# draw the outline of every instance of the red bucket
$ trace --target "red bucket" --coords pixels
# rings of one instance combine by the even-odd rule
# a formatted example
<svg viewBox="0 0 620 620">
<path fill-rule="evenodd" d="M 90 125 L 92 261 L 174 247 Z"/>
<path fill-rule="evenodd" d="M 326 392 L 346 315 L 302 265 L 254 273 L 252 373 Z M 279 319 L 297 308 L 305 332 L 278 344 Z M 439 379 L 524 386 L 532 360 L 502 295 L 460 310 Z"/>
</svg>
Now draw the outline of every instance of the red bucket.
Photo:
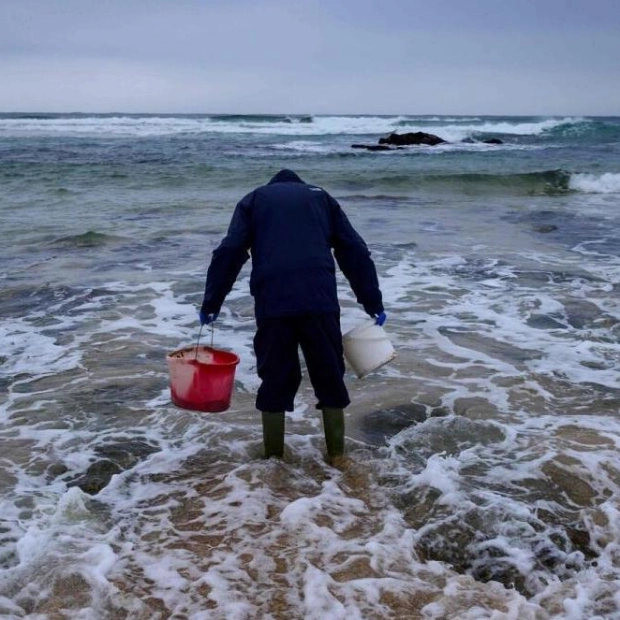
<svg viewBox="0 0 620 620">
<path fill-rule="evenodd" d="M 206 412 L 221 412 L 229 408 L 231 400 L 236 367 L 239 362 L 239 358 L 236 354 L 206 346 L 183 348 L 167 354 L 167 359 L 170 377 L 171 398 L 173 403 L 182 408 Z"/>
</svg>

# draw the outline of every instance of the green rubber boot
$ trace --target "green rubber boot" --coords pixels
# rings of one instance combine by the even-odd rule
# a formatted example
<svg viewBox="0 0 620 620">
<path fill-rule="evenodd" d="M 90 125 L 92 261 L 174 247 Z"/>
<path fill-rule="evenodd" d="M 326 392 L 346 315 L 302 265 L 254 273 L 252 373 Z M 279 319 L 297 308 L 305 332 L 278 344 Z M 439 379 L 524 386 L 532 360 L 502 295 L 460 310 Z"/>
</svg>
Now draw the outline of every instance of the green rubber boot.
<svg viewBox="0 0 620 620">
<path fill-rule="evenodd" d="M 264 447 L 264 454 L 265 458 L 276 457 L 280 458 L 283 456 L 285 427 L 285 412 L 261 412 L 262 416 L 263 439 Z"/>
<path fill-rule="evenodd" d="M 340 408 L 330 408 L 326 407 L 322 409 L 324 431 L 328 458 L 332 459 L 344 456 L 344 435 L 345 431 L 344 418 L 344 411 Z"/>
</svg>

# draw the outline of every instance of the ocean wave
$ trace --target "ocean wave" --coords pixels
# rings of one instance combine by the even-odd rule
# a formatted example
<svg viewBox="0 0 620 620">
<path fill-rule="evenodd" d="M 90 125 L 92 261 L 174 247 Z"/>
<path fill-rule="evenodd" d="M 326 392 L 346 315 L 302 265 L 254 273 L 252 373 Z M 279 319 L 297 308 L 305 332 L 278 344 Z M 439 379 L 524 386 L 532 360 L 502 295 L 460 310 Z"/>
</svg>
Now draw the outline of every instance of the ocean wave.
<svg viewBox="0 0 620 620">
<path fill-rule="evenodd" d="M 142 137 L 213 134 L 248 134 L 298 137 L 302 139 L 311 136 L 368 136 L 379 137 L 395 132 L 399 133 L 422 131 L 434 134 L 451 143 L 459 143 L 465 140 L 482 140 L 492 137 L 499 137 L 506 142 L 525 137 L 548 139 L 582 138 L 586 136 L 620 139 L 620 125 L 616 122 L 580 117 L 510 117 L 379 115 L 288 115 L 284 114 L 260 115 L 221 114 L 215 115 L 170 115 L 122 114 L 88 115 L 84 114 L 28 115 L 2 114 L 0 118 L 0 135 L 10 136 L 45 135 L 63 136 Z"/>
<path fill-rule="evenodd" d="M 452 193 L 466 193 L 470 195 L 498 194 L 507 195 L 554 195 L 568 192 L 571 176 L 569 172 L 559 169 L 524 173 L 506 174 L 478 173 L 446 174 L 397 174 L 379 175 L 370 179 L 373 188 L 380 191 L 386 191 L 391 193 L 400 191 L 427 190 L 437 193 L 441 192 Z"/>
<path fill-rule="evenodd" d="M 344 152 L 348 153 L 351 148 L 347 146 L 335 145 L 323 142 L 306 140 L 294 140 L 272 145 L 270 148 L 276 151 L 283 151 L 302 155 L 306 153 L 310 153 L 326 155 L 333 154 L 340 154 Z"/>
<path fill-rule="evenodd" d="M 433 175 L 421 176 L 417 180 L 420 186 L 429 185 L 435 186 L 439 189 L 466 189 L 470 191 L 486 192 L 498 190 L 504 193 L 511 193 L 531 195 L 550 195 L 561 194 L 573 191 L 591 194 L 620 194 L 620 173 L 606 173 L 598 175 L 589 173 L 573 173 L 560 169 L 513 174 L 487 174 L 477 173 L 471 174 Z M 408 177 L 409 182 L 416 177 Z"/>
<path fill-rule="evenodd" d="M 613 194 L 620 193 L 620 173 L 605 173 L 600 175 L 582 173 L 571 175 L 568 187 L 572 190 L 585 193 L 596 194 Z"/>
<path fill-rule="evenodd" d="M 397 130 L 398 124 L 403 117 L 367 116 L 308 116 L 294 117 L 286 116 L 269 118 L 264 116 L 259 118 L 243 116 L 228 119 L 212 117 L 213 124 L 202 126 L 202 132 L 237 133 L 246 134 L 250 133 L 295 136 L 358 135 L 383 135 Z"/>
<path fill-rule="evenodd" d="M 556 128 L 573 124 L 577 122 L 582 122 L 581 119 L 566 118 L 560 119 L 550 118 L 540 120 L 522 119 L 483 119 L 479 122 L 427 126 L 424 131 L 435 134 L 449 142 L 460 142 L 467 139 L 481 140 L 493 136 L 500 136 L 505 139 L 511 139 L 509 137 L 540 136 Z"/>
<path fill-rule="evenodd" d="M 86 233 L 62 237 L 53 241 L 51 245 L 64 248 L 89 248 L 105 246 L 110 243 L 125 241 L 123 238 L 94 231 L 87 231 Z"/>
<path fill-rule="evenodd" d="M 200 127 L 200 120 L 182 117 L 136 116 L 66 116 L 62 115 L 49 118 L 6 118 L 0 117 L 0 134 L 16 135 L 55 135 L 78 136 L 154 136 L 183 133 L 194 132 Z"/>
<path fill-rule="evenodd" d="M 575 119 L 575 122 L 562 124 L 549 129 L 546 133 L 553 138 L 575 138 L 581 140 L 594 140 L 606 142 L 620 140 L 620 126 L 617 119 Z"/>
<path fill-rule="evenodd" d="M 313 115 L 242 115 L 232 114 L 219 114 L 208 117 L 210 120 L 217 123 L 233 122 L 244 123 L 292 123 L 309 123 L 313 122 Z"/>
<path fill-rule="evenodd" d="M 251 134 L 299 136 L 322 135 L 383 135 L 397 130 L 403 116 L 323 116 L 301 115 L 178 115 L 174 116 L 160 115 L 56 115 L 49 118 L 37 117 L 33 118 L 15 117 L 11 115 L 0 115 L 0 135 L 39 135 L 44 134 L 78 136 L 88 135 L 105 136 L 133 136 L 142 137 L 184 134 Z"/>
<path fill-rule="evenodd" d="M 393 132 L 401 133 L 421 131 L 439 136 L 450 143 L 460 143 L 467 139 L 481 140 L 494 136 L 500 136 L 507 141 L 512 137 L 543 136 L 555 130 L 589 122 L 581 118 L 545 118 L 541 119 L 519 118 L 463 117 L 434 117 L 396 117 L 388 119 L 381 117 L 358 117 L 355 123 L 347 123 L 340 117 L 319 117 L 314 121 L 319 125 L 338 127 L 341 133 L 364 134 L 381 133 L 385 134 Z M 330 131 L 326 133 L 339 133 Z"/>
<path fill-rule="evenodd" d="M 399 122 L 399 125 L 406 127 L 406 126 L 417 123 L 427 123 L 434 122 L 432 123 L 443 122 L 461 123 L 472 122 L 480 122 L 484 119 L 478 116 L 421 116 L 409 117 Z"/>
</svg>

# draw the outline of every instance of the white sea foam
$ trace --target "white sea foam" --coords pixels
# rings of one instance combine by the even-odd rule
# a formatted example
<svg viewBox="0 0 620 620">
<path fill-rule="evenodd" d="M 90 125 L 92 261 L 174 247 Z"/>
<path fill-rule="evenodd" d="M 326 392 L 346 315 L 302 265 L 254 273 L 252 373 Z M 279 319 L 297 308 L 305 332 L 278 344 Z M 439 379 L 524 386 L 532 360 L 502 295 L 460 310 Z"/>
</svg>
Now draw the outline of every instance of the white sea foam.
<svg viewBox="0 0 620 620">
<path fill-rule="evenodd" d="M 294 140 L 274 145 L 273 148 L 279 151 L 303 153 L 327 154 L 345 152 L 350 152 L 350 144 L 334 144 L 317 141 L 305 140 Z"/>
<path fill-rule="evenodd" d="M 581 120 L 569 117 L 567 118 L 549 118 L 536 121 L 505 121 L 485 119 L 478 122 L 429 125 L 427 124 L 419 126 L 412 125 L 407 127 L 406 131 L 424 131 L 438 136 L 451 143 L 458 143 L 473 136 L 493 134 L 500 134 L 504 136 L 537 136 L 563 125 L 569 125 Z"/>
<path fill-rule="evenodd" d="M 21 118 L 23 119 L 0 118 L 0 133 L 24 135 L 30 133 L 36 134 L 43 133 L 70 135 L 151 136 L 180 134 L 223 133 L 292 135 L 382 134 L 396 129 L 402 117 L 342 116 L 313 117 L 312 123 L 288 122 L 281 119 L 267 120 L 238 117 L 233 120 L 220 119 L 208 117 L 133 117 L 129 116 L 107 117 L 92 116 L 75 118 L 67 117 L 56 117 L 49 119 Z"/>
<path fill-rule="evenodd" d="M 598 174 L 575 173 L 571 175 L 569 182 L 569 188 L 576 191 L 594 194 L 613 194 L 620 193 L 620 173 L 611 173 Z"/>
<path fill-rule="evenodd" d="M 94 618 L 109 613 L 108 600 L 142 618 L 155 613 L 147 601 L 157 598 L 169 613 L 183 613 L 194 618 L 240 618 L 277 616 L 277 592 L 284 592 L 286 612 L 309 618 L 370 618 L 377 614 L 389 617 L 395 604 L 405 616 L 435 618 L 535 618 L 541 607 L 509 588 L 455 574 L 446 563 L 421 561 L 413 549 L 441 520 L 414 529 L 406 523 L 380 487 L 364 477 L 364 465 L 359 462 L 361 480 L 343 478 L 323 465 L 318 429 L 308 433 L 306 416 L 291 416 L 287 442 L 297 458 L 291 464 L 263 463 L 250 457 L 253 443 L 260 443 L 258 425 L 242 428 L 243 439 L 238 438 L 241 420 L 232 416 L 221 418 L 171 411 L 167 404 L 157 400 L 147 425 L 148 437 L 162 449 L 152 457 L 112 481 L 96 499 L 111 511 L 115 529 L 106 528 L 90 509 L 87 496 L 75 488 L 63 494 L 59 483 L 56 510 L 51 495 L 47 512 L 23 534 L 18 544 L 20 568 L 11 570 L 12 576 L 39 580 L 37 567 L 54 555 L 60 567 L 49 576 L 77 575 L 89 588 L 81 592 L 87 603 L 75 613 Z M 499 341 L 535 341 L 536 333 L 525 328 L 518 312 L 520 302 L 510 291 L 512 269 L 488 262 L 486 281 L 470 281 L 471 290 L 459 298 L 455 292 L 464 288 L 459 274 L 469 265 L 459 257 L 416 265 L 411 255 L 389 268 L 383 291 L 394 328 L 403 342 L 408 342 L 409 318 L 423 316 L 408 297 L 413 289 L 453 294 L 451 307 L 435 321 L 425 316 L 426 342 L 457 356 L 465 365 L 484 363 L 489 371 L 517 375 L 511 365 L 438 336 L 441 326 L 474 317 L 483 331 L 495 325 L 492 336 Z M 489 517 L 498 510 L 498 531 L 477 549 L 500 550 L 519 570 L 532 572 L 533 556 L 520 545 L 532 511 L 524 504 L 486 490 L 474 498 L 466 483 L 468 468 L 491 464 L 485 482 L 498 485 L 527 481 L 539 473 L 541 462 L 527 457 L 523 466 L 513 462 L 510 470 L 494 453 L 498 445 L 479 443 L 479 436 L 455 454 L 431 454 L 420 472 L 414 473 L 403 459 L 411 450 L 398 450 L 415 434 L 422 448 L 454 420 L 437 418 L 401 434 L 390 446 L 391 459 L 385 463 L 393 475 L 399 470 L 407 484 L 401 490 L 436 489 L 441 494 L 435 504 L 464 517 L 479 504 Z M 174 299 L 169 282 L 155 282 L 148 286 L 110 285 L 125 312 L 133 312 L 149 293 L 154 316 L 128 321 L 103 319 L 97 333 L 127 337 L 126 330 L 158 331 L 172 338 L 191 339 L 192 330 L 182 302 Z M 592 595 L 585 590 L 600 580 L 595 571 L 553 596 L 553 583 L 542 593 L 566 601 L 563 605 L 573 615 L 592 608 Z M 252 330 L 225 305 L 219 328 L 220 337 L 235 350 L 250 346 Z M 55 450 L 71 468 L 85 464 L 71 458 L 71 449 L 54 440 Z M 614 453 L 593 454 L 586 470 L 598 471 Z M 556 313 L 561 307 L 556 299 L 543 296 L 541 310 Z M 247 281 L 238 282 L 231 299 L 243 300 Z M 541 432 L 548 433 L 554 421 L 537 419 Z M 523 523 L 523 530 L 508 531 L 502 524 Z M 492 293 L 490 299 L 475 292 L 479 284 Z M 470 387 L 476 393 L 486 384 L 482 377 Z M 346 310 L 347 319 L 356 320 L 358 311 Z M 535 437 L 535 426 L 518 428 Z M 415 346 L 426 344 L 418 331 Z M 79 308 L 97 314 L 97 307 Z M 70 541 L 70 547 L 61 547 L 58 541 Z M 45 603 L 45 588 L 37 596 Z M 205 603 L 215 609 L 206 613 Z"/>
<path fill-rule="evenodd" d="M 536 121 L 512 121 L 472 118 L 436 117 L 421 118 L 401 116 L 325 116 L 312 116 L 311 122 L 292 122 L 277 118 L 270 120 L 266 117 L 261 119 L 238 117 L 228 120 L 214 117 L 162 116 L 101 116 L 37 118 L 0 118 L 0 134 L 11 135 L 46 134 L 63 135 L 156 136 L 180 134 L 232 133 L 295 136 L 382 135 L 394 132 L 399 133 L 421 131 L 435 134 L 450 142 L 458 142 L 475 134 L 538 135 L 557 127 L 583 121 L 577 118 L 547 118 Z"/>
<path fill-rule="evenodd" d="M 207 119 L 195 119 L 183 117 L 164 117 L 98 116 L 72 117 L 61 116 L 50 118 L 0 118 L 0 133 L 21 135 L 34 134 L 73 135 L 111 135 L 150 136 L 199 132 L 202 126 L 209 123 Z"/>
<path fill-rule="evenodd" d="M 46 374 L 57 374 L 77 367 L 80 363 L 81 353 L 77 348 L 69 350 L 65 347 L 56 345 L 55 338 L 41 334 L 39 330 L 27 321 L 19 320 L 5 321 L 0 325 L 0 339 L 2 343 L 2 354 L 5 359 L 0 367 L 0 376 L 11 376 L 23 373 L 34 376 Z M 59 321 L 55 327 L 69 328 L 72 322 L 66 319 L 63 321 Z"/>
</svg>

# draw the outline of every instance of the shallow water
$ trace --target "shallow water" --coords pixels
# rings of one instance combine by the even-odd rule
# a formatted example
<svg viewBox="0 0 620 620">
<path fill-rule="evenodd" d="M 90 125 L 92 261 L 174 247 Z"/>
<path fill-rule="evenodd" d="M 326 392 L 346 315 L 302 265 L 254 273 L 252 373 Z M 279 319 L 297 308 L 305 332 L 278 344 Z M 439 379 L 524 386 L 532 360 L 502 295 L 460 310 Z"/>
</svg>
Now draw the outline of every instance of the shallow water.
<svg viewBox="0 0 620 620">
<path fill-rule="evenodd" d="M 0 460 L 0 616 L 12 618 L 377 618 L 474 619 L 620 618 L 620 421 L 620 259 L 618 161 L 613 123 L 580 119 L 303 119 L 225 118 L 209 122 L 203 118 L 52 118 L 0 120 L 1 180 L 0 225 L 0 428 L 3 450 Z M 260 420 L 253 408 L 257 382 L 252 346 L 253 310 L 245 267 L 211 334 L 206 329 L 201 342 L 233 350 L 241 357 L 230 410 L 208 415 L 171 406 L 165 353 L 197 342 L 197 317 L 207 262 L 241 196 L 285 165 L 332 191 L 369 244 L 378 267 L 388 315 L 386 326 L 399 357 L 365 380 L 346 374 L 353 402 L 346 413 L 348 462 L 336 469 L 325 462 L 321 422 L 306 380 L 288 417 L 285 459 L 262 461 Z M 371 141 L 393 127 L 446 129 L 447 136 L 500 134 L 506 143 L 499 151 L 476 143 L 402 152 L 349 154 L 350 142 Z M 365 319 L 344 279 L 339 284 L 344 331 Z M 572 142 L 575 131 L 600 133 Z"/>
</svg>

